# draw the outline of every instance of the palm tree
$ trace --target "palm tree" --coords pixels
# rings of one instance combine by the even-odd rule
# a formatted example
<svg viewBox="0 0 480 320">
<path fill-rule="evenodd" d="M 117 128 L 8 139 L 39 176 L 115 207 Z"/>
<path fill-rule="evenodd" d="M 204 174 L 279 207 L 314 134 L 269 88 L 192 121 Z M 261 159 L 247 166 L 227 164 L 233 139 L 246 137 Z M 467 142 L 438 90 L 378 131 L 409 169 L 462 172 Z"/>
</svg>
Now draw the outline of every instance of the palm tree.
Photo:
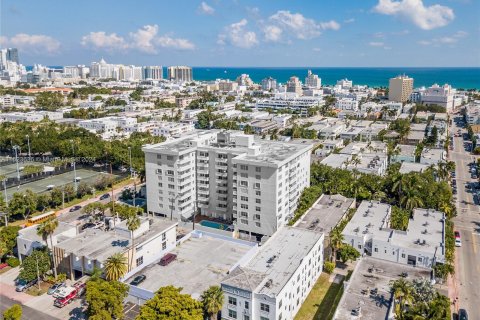
<svg viewBox="0 0 480 320">
<path fill-rule="evenodd" d="M 209 320 L 217 319 L 219 313 L 222 308 L 224 300 L 223 290 L 218 286 L 211 286 L 201 295 L 201 301 L 203 305 L 204 311 L 208 316 Z"/>
<path fill-rule="evenodd" d="M 391 285 L 394 297 L 398 302 L 396 305 L 395 311 L 396 315 L 400 320 L 404 319 L 404 309 L 406 303 L 412 302 L 413 296 L 413 288 L 410 283 L 403 279 L 399 279 L 394 281 Z"/>
<path fill-rule="evenodd" d="M 116 253 L 106 259 L 105 266 L 105 275 L 107 280 L 112 281 L 116 281 L 125 275 L 127 271 L 127 258 L 121 253 Z"/>
<path fill-rule="evenodd" d="M 134 237 L 133 232 L 140 227 L 140 220 L 137 215 L 136 212 L 135 214 L 128 216 L 126 224 L 128 229 L 131 233 L 132 244 L 131 249 L 131 257 L 130 261 L 129 270 L 132 270 L 133 263 L 134 249 L 135 248 L 134 241 Z"/>
<path fill-rule="evenodd" d="M 341 248 L 341 247 L 343 243 L 344 237 L 341 230 L 339 228 L 335 227 L 330 233 L 330 247 L 331 245 L 333 255 L 332 256 L 334 262 L 336 259 L 336 251 Z"/>
<path fill-rule="evenodd" d="M 52 237 L 55 230 L 58 226 L 59 222 L 56 218 L 51 218 L 41 223 L 37 228 L 37 235 L 41 236 L 43 240 L 47 243 L 47 247 L 49 247 L 48 244 L 47 238 L 50 238 L 50 249 L 52 252 L 53 268 L 53 272 L 56 280 L 57 276 L 56 263 L 54 258 L 53 251 L 53 239 Z"/>
<path fill-rule="evenodd" d="M 421 207 L 423 206 L 423 202 L 422 200 L 416 193 L 409 190 L 402 196 L 400 200 L 400 204 L 406 209 L 411 211 L 415 208 Z"/>
</svg>

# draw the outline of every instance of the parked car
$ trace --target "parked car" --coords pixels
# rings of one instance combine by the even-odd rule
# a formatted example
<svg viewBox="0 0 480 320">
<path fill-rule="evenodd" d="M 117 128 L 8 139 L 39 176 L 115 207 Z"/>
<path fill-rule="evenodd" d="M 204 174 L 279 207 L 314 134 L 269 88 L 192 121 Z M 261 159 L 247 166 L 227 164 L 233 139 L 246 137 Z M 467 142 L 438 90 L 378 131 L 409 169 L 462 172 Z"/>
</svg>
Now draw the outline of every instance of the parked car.
<svg viewBox="0 0 480 320">
<path fill-rule="evenodd" d="M 132 285 L 137 286 L 141 283 L 146 279 L 146 276 L 144 275 L 138 275 L 140 276 L 136 276 L 130 283 Z"/>
<path fill-rule="evenodd" d="M 48 295 L 52 295 L 57 291 L 63 287 L 67 286 L 66 285 L 65 282 L 60 282 L 62 283 L 57 283 L 53 285 L 48 289 L 47 293 Z"/>
<path fill-rule="evenodd" d="M 110 196 L 110 194 L 106 193 L 107 194 L 103 194 L 100 198 L 100 200 L 105 200 L 109 198 Z"/>
<path fill-rule="evenodd" d="M 460 234 L 459 232 L 455 232 L 455 245 L 456 247 L 460 247 L 462 246 Z"/>
<path fill-rule="evenodd" d="M 459 309 L 458 318 L 460 320 L 468 320 L 468 315 L 466 310 L 464 309 Z"/>
<path fill-rule="evenodd" d="M 83 207 L 79 205 L 75 205 L 77 206 L 73 206 L 69 211 L 69 212 L 73 212 L 81 209 Z"/>
<path fill-rule="evenodd" d="M 62 308 L 68 304 L 69 304 L 76 298 L 77 294 L 77 290 L 74 289 L 66 296 L 62 298 L 57 298 L 54 302 L 54 306 L 61 308 Z"/>
<path fill-rule="evenodd" d="M 177 256 L 176 255 L 171 253 L 167 253 L 166 255 L 162 257 L 159 263 L 159 265 L 164 266 L 166 266 L 176 259 Z"/>
<path fill-rule="evenodd" d="M 81 230 L 86 230 L 84 229 L 95 227 L 95 224 L 93 223 L 87 222 L 89 223 L 84 224 L 81 228 Z"/>
<path fill-rule="evenodd" d="M 17 282 L 16 289 L 17 292 L 22 292 L 26 290 L 37 283 L 37 279 L 35 279 L 29 282 L 23 279 L 19 279 Z"/>
</svg>

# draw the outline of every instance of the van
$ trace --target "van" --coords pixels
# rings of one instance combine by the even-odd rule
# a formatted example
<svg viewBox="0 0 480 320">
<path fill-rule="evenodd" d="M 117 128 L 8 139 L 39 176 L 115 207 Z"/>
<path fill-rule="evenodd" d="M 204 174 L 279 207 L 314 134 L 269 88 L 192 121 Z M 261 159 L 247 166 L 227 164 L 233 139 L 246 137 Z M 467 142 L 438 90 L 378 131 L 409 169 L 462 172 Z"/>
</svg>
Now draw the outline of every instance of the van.
<svg viewBox="0 0 480 320">
<path fill-rule="evenodd" d="M 159 265 L 164 266 L 166 266 L 176 259 L 177 256 L 176 255 L 171 253 L 167 253 L 164 257 L 162 257 L 159 263 Z"/>
<path fill-rule="evenodd" d="M 47 185 L 46 187 L 47 191 L 50 191 L 55 188 L 55 185 L 51 184 L 53 185 Z"/>
</svg>

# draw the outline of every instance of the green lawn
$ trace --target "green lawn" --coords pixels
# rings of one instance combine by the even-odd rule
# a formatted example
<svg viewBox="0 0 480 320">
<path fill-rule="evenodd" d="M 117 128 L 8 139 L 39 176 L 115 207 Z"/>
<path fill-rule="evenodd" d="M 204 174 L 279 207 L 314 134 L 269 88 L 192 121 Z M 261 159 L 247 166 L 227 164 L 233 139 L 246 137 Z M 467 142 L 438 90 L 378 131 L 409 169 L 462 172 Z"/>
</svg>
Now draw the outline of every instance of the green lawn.
<svg viewBox="0 0 480 320">
<path fill-rule="evenodd" d="M 296 315 L 295 320 L 320 320 L 327 319 L 333 315 L 332 309 L 334 310 L 338 301 L 334 301 L 343 285 L 344 284 L 329 283 L 329 275 L 325 273 L 322 273 L 304 302 L 301 308 Z"/>
</svg>

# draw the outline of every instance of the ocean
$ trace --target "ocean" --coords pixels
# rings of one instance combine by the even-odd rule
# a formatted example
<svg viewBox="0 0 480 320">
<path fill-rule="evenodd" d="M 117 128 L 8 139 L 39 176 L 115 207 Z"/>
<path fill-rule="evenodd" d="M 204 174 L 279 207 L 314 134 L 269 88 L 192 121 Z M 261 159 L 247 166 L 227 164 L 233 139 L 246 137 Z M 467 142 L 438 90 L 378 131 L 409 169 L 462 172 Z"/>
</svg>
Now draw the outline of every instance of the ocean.
<svg viewBox="0 0 480 320">
<path fill-rule="evenodd" d="M 263 79 L 267 77 L 275 78 L 277 82 L 284 83 L 292 76 L 297 76 L 303 82 L 308 70 L 312 70 L 313 73 L 318 75 L 322 80 L 322 85 L 335 85 L 337 80 L 347 78 L 355 84 L 373 87 L 388 86 L 389 79 L 398 75 L 403 74 L 410 76 L 414 79 L 414 87 L 419 87 L 424 86 L 428 87 L 436 83 L 440 85 L 447 83 L 458 89 L 480 89 L 480 68 L 403 68 L 399 67 L 383 68 L 318 68 L 314 67 L 310 68 L 273 68 L 251 67 L 193 67 L 193 76 L 195 80 L 213 80 L 221 78 L 226 79 L 235 80 L 237 76 L 244 73 L 249 75 L 254 82 L 258 83 Z"/>
<path fill-rule="evenodd" d="M 249 74 L 250 78 L 256 83 L 260 83 L 263 78 L 270 77 L 274 78 L 280 83 L 284 83 L 292 76 L 297 76 L 303 82 L 308 70 L 312 70 L 313 73 L 318 75 L 322 80 L 322 85 L 335 85 L 337 80 L 347 78 L 353 81 L 354 84 L 365 85 L 372 87 L 388 86 L 389 79 L 398 75 L 403 74 L 410 76 L 414 79 L 414 87 L 428 87 L 436 83 L 440 85 L 447 83 L 458 89 L 480 89 L 480 68 L 476 67 L 467 67 L 463 68 L 457 67 L 440 68 L 432 67 L 424 68 L 402 67 L 388 67 L 382 68 L 360 67 L 356 68 L 324 67 L 299 68 L 295 67 L 193 67 L 193 76 L 195 80 L 206 81 L 220 79 L 226 79 L 235 80 L 241 73 Z M 164 78 L 167 74 L 166 67 L 164 67 Z M 60 66 L 55 66 L 51 68 L 63 68 Z"/>
</svg>

